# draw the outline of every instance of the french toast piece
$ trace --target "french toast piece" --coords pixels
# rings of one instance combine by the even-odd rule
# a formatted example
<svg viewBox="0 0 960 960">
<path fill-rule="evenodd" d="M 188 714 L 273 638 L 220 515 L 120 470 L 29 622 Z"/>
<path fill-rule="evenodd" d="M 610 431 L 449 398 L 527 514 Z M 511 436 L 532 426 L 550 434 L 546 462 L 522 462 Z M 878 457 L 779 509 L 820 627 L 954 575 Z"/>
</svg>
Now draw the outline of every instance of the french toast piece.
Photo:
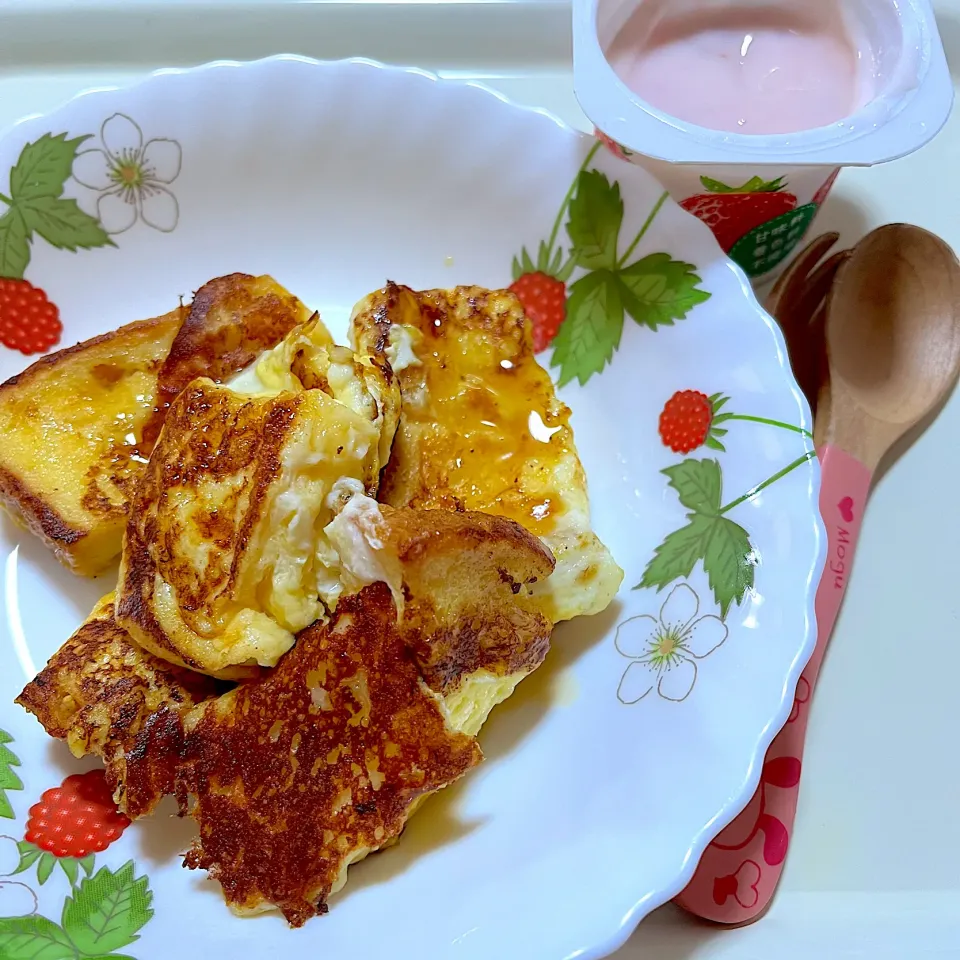
<svg viewBox="0 0 960 960">
<path fill-rule="evenodd" d="M 374 493 L 379 482 L 382 432 L 396 424 L 399 401 L 395 386 L 392 405 L 377 403 L 367 386 L 373 382 L 384 396 L 390 389 L 378 367 L 360 364 L 346 347 L 319 347 L 296 367 L 313 388 L 290 392 L 248 394 L 201 378 L 188 386 L 172 404 L 134 500 L 124 542 L 117 599 L 117 619 L 146 650 L 179 665 L 230 680 L 254 676 L 259 666 L 272 667 L 294 642 L 294 635 L 334 606 L 340 591 L 335 555 L 322 534 L 344 496 L 359 490 Z"/>
<path fill-rule="evenodd" d="M 392 510 L 366 504 L 364 523 L 349 519 L 340 531 L 347 561 L 358 576 L 366 564 L 369 577 L 387 577 L 341 598 L 329 622 L 311 625 L 273 670 L 193 709 L 163 708 L 135 739 L 122 764 L 123 807 L 131 817 L 150 811 L 164 792 L 174 792 L 183 812 L 198 820 L 200 836 L 184 860 L 188 867 L 207 869 L 220 882 L 229 905 L 244 913 L 276 905 L 294 927 L 327 909 L 327 898 L 345 884 L 348 865 L 395 840 L 420 799 L 452 782 L 482 759 L 472 735 L 495 701 L 490 689 L 508 690 L 544 660 L 552 626 L 532 601 L 531 588 L 552 572 L 553 560 L 540 543 L 519 525 L 499 517 L 442 511 Z M 402 598 L 402 616 L 394 596 Z"/>
<path fill-rule="evenodd" d="M 401 622 L 401 630 L 428 686 L 442 698 L 451 723 L 457 730 L 475 737 L 494 706 L 509 697 L 518 683 L 542 662 L 548 651 L 550 622 L 542 615 L 537 595 L 539 586 L 554 574 L 555 562 L 548 549 L 518 523 L 488 514 L 391 508 L 362 495 L 353 496 L 324 531 L 339 556 L 339 575 L 347 594 L 379 581 L 389 585 Z"/>
<path fill-rule="evenodd" d="M 18 521 L 44 540 L 61 562 L 79 574 L 93 576 L 110 564 L 119 551 L 127 504 L 135 488 L 144 460 L 136 445 L 137 434 L 151 414 L 155 400 L 158 371 L 170 349 L 186 311 L 178 309 L 162 317 L 136 323 L 42 358 L 22 373 L 0 385 L 0 431 L 5 439 L 0 446 L 0 501 Z"/>
<path fill-rule="evenodd" d="M 16 702 L 37 717 L 50 736 L 65 740 L 76 757 L 93 754 L 103 758 L 109 772 L 122 761 L 127 747 L 152 715 L 164 705 L 187 709 L 221 691 L 211 678 L 176 667 L 143 651 L 114 620 L 113 594 L 102 599 L 85 622 L 54 655 L 43 670 L 25 687 Z"/>
<path fill-rule="evenodd" d="M 79 574 L 93 576 L 107 568 L 118 556 L 129 504 L 171 398 L 200 371 L 216 380 L 228 379 L 311 315 L 301 303 L 270 278 L 235 274 L 211 281 L 196 292 L 193 302 L 155 319 L 138 322 L 45 357 L 0 386 L 0 501 L 20 523 L 42 538 L 64 564 Z"/>
<path fill-rule="evenodd" d="M 358 303 L 351 322 L 351 340 L 356 350 L 388 358 L 398 378 L 402 396 L 401 419 L 378 498 L 394 506 L 476 510 L 512 518 L 542 539 L 557 559 L 556 572 L 536 590 L 544 612 L 555 622 L 602 611 L 614 599 L 624 573 L 591 529 L 586 478 L 575 447 L 569 410 L 556 396 L 550 377 L 534 358 L 529 324 L 518 299 L 510 292 L 471 287 L 419 292 L 391 283 Z"/>
<path fill-rule="evenodd" d="M 318 316 L 269 276 L 265 275 L 255 277 L 242 274 L 232 274 L 210 281 L 198 290 L 159 375 L 157 408 L 143 432 L 141 451 L 146 457 L 155 444 L 169 406 L 186 386 L 198 377 L 206 377 L 217 382 L 228 380 L 248 367 L 264 353 L 281 343 L 292 331 L 309 323 L 318 336 L 326 335 L 328 343 L 333 342 Z"/>
</svg>

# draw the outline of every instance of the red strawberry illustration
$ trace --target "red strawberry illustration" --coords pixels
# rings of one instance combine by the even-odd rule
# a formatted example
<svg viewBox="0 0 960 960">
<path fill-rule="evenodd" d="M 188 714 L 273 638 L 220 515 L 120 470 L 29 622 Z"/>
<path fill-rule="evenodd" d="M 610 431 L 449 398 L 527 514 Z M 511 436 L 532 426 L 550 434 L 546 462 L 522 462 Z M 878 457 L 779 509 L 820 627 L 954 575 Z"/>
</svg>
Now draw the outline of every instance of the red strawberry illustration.
<svg viewBox="0 0 960 960">
<path fill-rule="evenodd" d="M 718 393 L 709 396 L 697 390 L 683 390 L 675 393 L 666 403 L 659 417 L 658 429 L 664 444 L 676 453 L 686 454 L 704 445 L 712 450 L 723 452 L 725 448 L 720 439 L 729 432 L 726 426 L 719 426 L 730 421 L 748 421 L 803 434 L 812 438 L 812 434 L 796 425 L 756 415 L 721 411 L 730 398 Z"/>
<path fill-rule="evenodd" d="M 103 770 L 93 770 L 85 773 L 68 776 L 60 786 L 46 790 L 30 809 L 24 838 L 27 843 L 58 858 L 81 859 L 91 854 L 102 851 L 119 838 L 131 821 L 117 810 Z"/>
<path fill-rule="evenodd" d="M 531 323 L 534 352 L 538 353 L 546 348 L 556 335 L 565 317 L 566 287 L 562 281 L 543 272 L 523 273 L 509 288 L 517 295 Z"/>
<path fill-rule="evenodd" d="M 26 355 L 45 352 L 57 344 L 63 329 L 57 306 L 49 301 L 45 292 L 23 279 L 0 278 L 0 343 L 9 348 L 17 350 Z"/>
<path fill-rule="evenodd" d="M 717 428 L 718 423 L 730 418 L 729 414 L 717 415 L 720 409 L 729 399 L 719 394 L 709 396 L 696 390 L 684 390 L 676 393 L 667 401 L 660 415 L 658 429 L 664 444 L 676 453 L 686 454 L 705 444 L 713 450 L 725 450 L 719 438 L 727 433 L 726 429 Z"/>
<path fill-rule="evenodd" d="M 796 208 L 798 198 L 784 189 L 783 177 L 767 182 L 757 175 L 738 187 L 732 187 L 705 176 L 700 179 L 708 193 L 696 195 L 681 202 L 681 206 L 705 222 L 713 231 L 724 252 L 729 252 L 739 239 L 761 225 Z"/>
<path fill-rule="evenodd" d="M 566 263 L 562 263 L 563 251 L 559 245 L 554 251 L 546 242 L 541 242 L 536 263 L 532 261 L 526 249 L 522 249 L 520 258 L 513 258 L 513 282 L 509 288 L 518 297 L 531 324 L 534 353 L 539 353 L 551 344 L 565 318 L 567 292 L 566 284 L 575 264 L 572 255 Z"/>
<path fill-rule="evenodd" d="M 827 198 L 840 172 L 840 168 L 836 168 L 822 186 L 818 189 L 811 202 L 819 208 Z"/>
</svg>

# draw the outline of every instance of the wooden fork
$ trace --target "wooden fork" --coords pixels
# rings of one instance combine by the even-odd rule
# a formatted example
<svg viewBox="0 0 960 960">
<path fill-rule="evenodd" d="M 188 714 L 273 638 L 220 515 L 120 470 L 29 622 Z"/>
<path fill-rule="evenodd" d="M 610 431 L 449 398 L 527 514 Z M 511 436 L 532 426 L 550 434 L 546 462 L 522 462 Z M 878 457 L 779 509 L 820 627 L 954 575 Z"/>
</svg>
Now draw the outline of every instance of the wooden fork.
<svg viewBox="0 0 960 960">
<path fill-rule="evenodd" d="M 815 417 L 821 392 L 829 388 L 826 361 L 824 324 L 826 313 L 826 299 L 837 273 L 850 256 L 850 249 L 842 249 L 823 259 L 839 239 L 839 233 L 831 232 L 817 237 L 797 256 L 771 289 L 763 306 L 778 322 L 783 332 L 796 379 L 808 400 Z"/>
</svg>

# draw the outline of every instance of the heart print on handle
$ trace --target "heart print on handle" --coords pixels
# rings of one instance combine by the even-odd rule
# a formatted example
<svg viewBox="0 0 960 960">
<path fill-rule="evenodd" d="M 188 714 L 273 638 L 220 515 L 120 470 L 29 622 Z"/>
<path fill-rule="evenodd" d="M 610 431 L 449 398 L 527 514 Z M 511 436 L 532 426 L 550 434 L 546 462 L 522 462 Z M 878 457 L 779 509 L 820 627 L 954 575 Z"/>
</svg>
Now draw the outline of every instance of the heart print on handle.
<svg viewBox="0 0 960 960">
<path fill-rule="evenodd" d="M 744 924 L 756 919 L 767 909 L 780 879 L 795 817 L 810 697 L 843 599 L 871 483 L 871 472 L 865 465 L 838 447 L 827 445 L 819 450 L 822 474 L 820 508 L 827 534 L 827 558 L 815 600 L 818 637 L 814 654 L 800 677 L 790 717 L 767 751 L 757 792 L 742 813 L 707 847 L 691 882 L 674 901 L 686 910 L 705 919 L 724 924 Z"/>
</svg>

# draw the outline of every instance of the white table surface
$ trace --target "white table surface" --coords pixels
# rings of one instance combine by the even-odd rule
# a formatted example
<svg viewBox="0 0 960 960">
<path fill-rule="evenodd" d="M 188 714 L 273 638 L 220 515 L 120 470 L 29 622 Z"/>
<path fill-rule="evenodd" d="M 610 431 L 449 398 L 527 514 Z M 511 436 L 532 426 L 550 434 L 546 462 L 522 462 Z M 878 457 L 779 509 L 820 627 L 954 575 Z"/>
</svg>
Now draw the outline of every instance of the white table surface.
<svg viewBox="0 0 960 960">
<path fill-rule="evenodd" d="M 810 724 L 798 820 L 779 895 L 763 921 L 745 929 L 724 930 L 694 922 L 670 905 L 650 916 L 618 955 L 618 960 L 761 960 L 862 957 L 871 960 L 960 957 L 960 562 L 960 399 L 958 392 L 923 436 L 878 479 L 844 606 L 819 684 Z M 305 4 L 284 0 L 209 0 L 201 17 L 190 0 L 168 0 L 165 6 L 145 0 L 0 0 L 0 128 L 27 114 L 47 111 L 83 88 L 128 82 L 159 66 L 287 52 L 324 56 L 365 55 L 484 80 L 519 102 L 544 106 L 577 127 L 589 128 L 573 97 L 569 69 L 569 12 L 559 0 L 511 4 L 460 3 L 456 14 L 442 4 L 381 4 L 371 20 L 372 4 Z M 885 221 L 910 221 L 938 233 L 960 251 L 960 112 L 933 143 L 912 157 L 879 168 L 844 171 L 818 222 L 817 229 L 838 229 L 847 243 Z M 934 4 L 953 76 L 960 81 L 960 0 L 940 0 Z M 448 42 L 419 46 L 397 25 L 401 16 L 446 33 Z M 162 21 L 190 13 L 192 29 L 172 39 Z"/>
</svg>

